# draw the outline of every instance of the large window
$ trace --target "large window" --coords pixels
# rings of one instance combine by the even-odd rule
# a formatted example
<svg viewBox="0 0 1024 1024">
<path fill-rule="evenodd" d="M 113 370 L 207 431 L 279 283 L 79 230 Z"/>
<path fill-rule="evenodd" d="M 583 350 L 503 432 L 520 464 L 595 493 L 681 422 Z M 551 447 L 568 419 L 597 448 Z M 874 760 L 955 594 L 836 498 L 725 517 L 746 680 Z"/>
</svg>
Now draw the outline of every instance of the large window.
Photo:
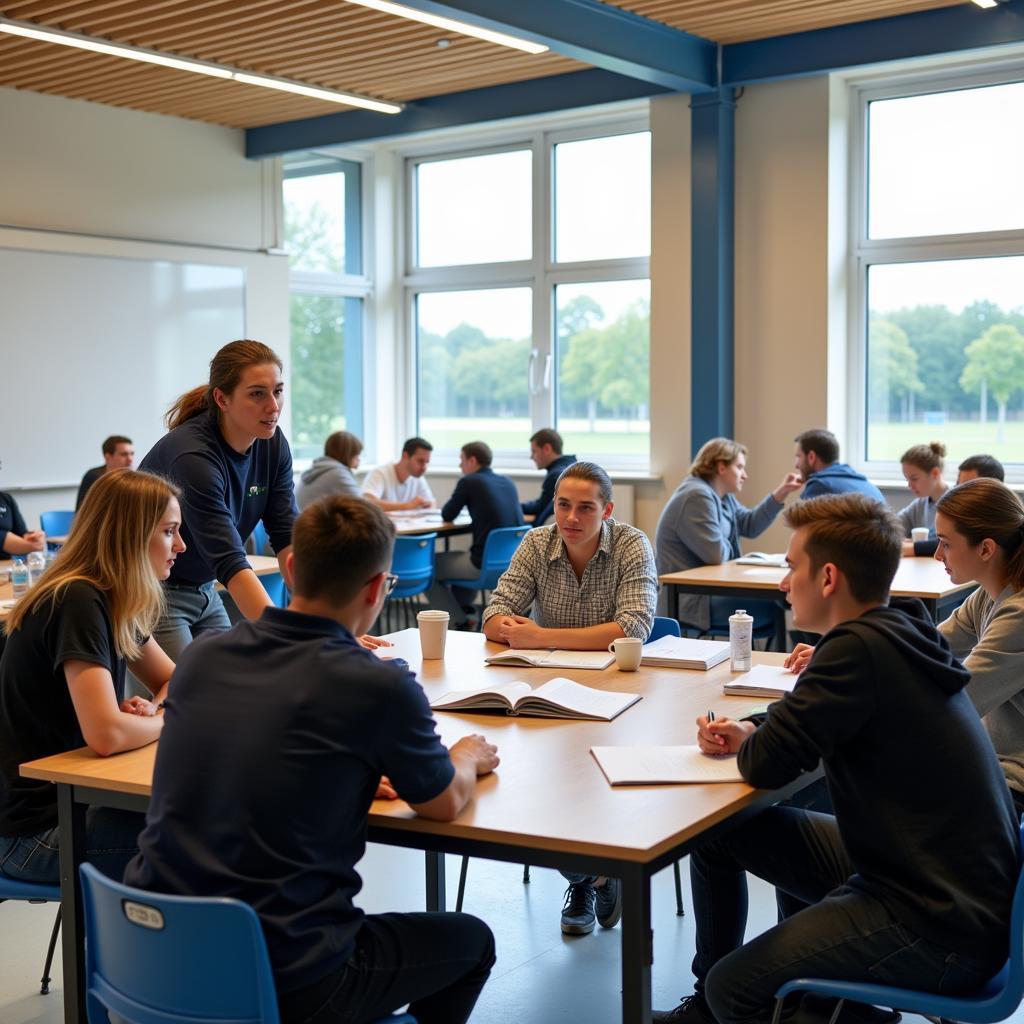
<svg viewBox="0 0 1024 1024">
<path fill-rule="evenodd" d="M 643 125 L 623 124 L 601 131 L 535 134 L 490 150 L 417 156 L 407 160 L 409 216 L 405 282 L 416 374 L 417 431 L 443 452 L 455 452 L 464 441 L 481 438 L 504 456 L 525 458 L 531 433 L 552 424 L 563 434 L 568 451 L 619 468 L 646 468 L 649 457 L 650 134 Z"/>
<path fill-rule="evenodd" d="M 1024 191 L 1019 187 L 1024 159 L 1024 136 L 1013 127 L 1024 122 L 1024 68 L 997 79 L 926 80 L 897 88 L 866 88 L 858 92 L 855 152 L 861 154 L 853 235 L 858 284 L 853 336 L 866 339 L 857 364 L 854 433 L 861 432 L 865 459 L 883 471 L 914 443 L 943 440 L 953 466 L 970 454 L 988 452 L 1009 463 L 1024 463 Z"/>
<path fill-rule="evenodd" d="M 362 272 L 361 166 L 356 162 L 312 154 L 302 154 L 286 159 L 283 184 L 285 239 L 290 265 L 291 445 L 295 459 L 310 459 L 322 453 L 324 438 L 333 431 L 344 429 L 363 435 L 362 395 L 362 342 L 363 302 L 369 286 Z"/>
</svg>

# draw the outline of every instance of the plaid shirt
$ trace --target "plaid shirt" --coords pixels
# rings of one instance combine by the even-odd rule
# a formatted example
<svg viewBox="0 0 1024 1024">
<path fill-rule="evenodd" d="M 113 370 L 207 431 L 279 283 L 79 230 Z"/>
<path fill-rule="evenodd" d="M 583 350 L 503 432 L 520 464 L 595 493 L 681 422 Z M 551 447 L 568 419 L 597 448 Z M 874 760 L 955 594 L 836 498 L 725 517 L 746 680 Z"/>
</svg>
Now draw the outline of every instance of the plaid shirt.
<svg viewBox="0 0 1024 1024">
<path fill-rule="evenodd" d="M 599 547 L 585 568 L 581 581 L 577 579 L 555 525 L 531 530 L 524 538 L 499 582 L 484 615 L 485 622 L 493 616 L 528 616 L 533 607 L 533 617 L 542 628 L 583 628 L 615 621 L 627 637 L 636 637 L 646 641 L 652 627 L 658 588 L 654 554 L 646 535 L 637 528 L 608 519 L 603 523 Z"/>
</svg>

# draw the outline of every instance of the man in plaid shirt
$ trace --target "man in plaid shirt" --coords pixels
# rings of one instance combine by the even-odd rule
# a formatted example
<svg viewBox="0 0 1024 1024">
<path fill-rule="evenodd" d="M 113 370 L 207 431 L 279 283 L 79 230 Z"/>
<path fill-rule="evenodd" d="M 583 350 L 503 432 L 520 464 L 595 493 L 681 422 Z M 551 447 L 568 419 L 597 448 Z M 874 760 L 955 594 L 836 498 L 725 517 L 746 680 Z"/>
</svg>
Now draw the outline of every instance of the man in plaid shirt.
<svg viewBox="0 0 1024 1024">
<path fill-rule="evenodd" d="M 557 480 L 554 502 L 555 525 L 534 529 L 524 538 L 501 579 L 484 614 L 483 630 L 488 639 L 520 649 L 604 650 L 615 639 L 634 636 L 646 642 L 653 624 L 658 585 L 654 554 L 646 535 L 637 528 L 613 520 L 612 484 L 606 472 L 594 463 L 578 462 L 568 467 Z M 596 922 L 610 929 L 621 917 L 621 892 L 618 880 L 562 872 L 569 881 L 560 926 L 565 934 L 580 935 L 592 932 Z"/>
</svg>

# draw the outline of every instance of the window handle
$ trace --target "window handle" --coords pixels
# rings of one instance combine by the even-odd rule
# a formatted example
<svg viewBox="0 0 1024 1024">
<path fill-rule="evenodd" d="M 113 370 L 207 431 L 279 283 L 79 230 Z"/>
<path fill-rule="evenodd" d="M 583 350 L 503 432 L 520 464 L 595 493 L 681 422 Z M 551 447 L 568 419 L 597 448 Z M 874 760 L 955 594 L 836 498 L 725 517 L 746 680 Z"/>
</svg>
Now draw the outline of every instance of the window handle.
<svg viewBox="0 0 1024 1024">
<path fill-rule="evenodd" d="M 534 372 L 537 359 L 539 355 L 539 349 L 533 348 L 530 352 L 528 364 L 528 390 L 530 395 L 536 395 L 539 393 L 535 383 L 535 379 Z"/>
<path fill-rule="evenodd" d="M 551 385 L 552 356 L 550 352 L 545 355 L 545 365 L 543 379 L 543 391 L 550 391 Z"/>
</svg>

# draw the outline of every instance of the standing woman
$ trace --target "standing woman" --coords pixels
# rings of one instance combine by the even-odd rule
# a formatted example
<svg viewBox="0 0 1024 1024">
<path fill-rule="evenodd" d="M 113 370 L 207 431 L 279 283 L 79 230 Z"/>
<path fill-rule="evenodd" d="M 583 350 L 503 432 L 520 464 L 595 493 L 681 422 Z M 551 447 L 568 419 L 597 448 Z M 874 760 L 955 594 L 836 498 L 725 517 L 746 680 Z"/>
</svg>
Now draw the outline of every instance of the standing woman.
<svg viewBox="0 0 1024 1024">
<path fill-rule="evenodd" d="M 928 444 L 914 445 L 901 456 L 901 467 L 909 489 L 915 495 L 914 500 L 897 513 L 908 539 L 913 528 L 928 527 L 930 539 L 935 536 L 935 523 L 936 505 L 949 488 L 943 477 L 944 459 L 947 450 L 941 442 L 934 441 Z M 915 555 L 913 540 L 904 541 L 903 556 Z"/>
<path fill-rule="evenodd" d="M 154 475 L 118 470 L 101 477 L 90 490 L 76 516 L 66 545 L 32 590 L 15 605 L 6 624 L 8 639 L 0 665 L 0 873 L 19 880 L 55 884 L 60 879 L 56 788 L 46 782 L 22 778 L 17 767 L 23 762 L 88 745 L 100 757 L 137 748 L 158 739 L 164 723 L 160 706 L 174 665 L 150 635 L 163 609 L 162 582 L 184 548 L 179 531 L 181 517 L 176 488 Z M 86 857 L 106 873 L 119 879 L 127 862 L 134 856 L 145 815 L 93 806 L 86 811 Z M 154 695 L 152 702 L 139 697 L 123 700 L 126 666 Z"/>
<path fill-rule="evenodd" d="M 938 501 L 935 519 L 938 547 L 934 558 L 942 562 L 954 583 L 977 581 L 978 589 L 938 628 L 972 676 L 967 690 L 980 716 L 1005 773 L 1018 813 L 1024 812 L 1024 675 L 1020 672 L 1024 650 L 1024 506 L 1011 490 L 996 479 L 978 478 L 952 488 Z M 954 750 L 939 753 L 955 757 Z"/>
<path fill-rule="evenodd" d="M 292 525 L 297 512 L 294 497 L 290 448 L 278 425 L 284 391 L 281 360 L 268 346 L 253 340 L 236 340 L 222 347 L 211 361 L 209 383 L 182 395 L 167 413 L 168 433 L 153 446 L 140 468 L 166 477 L 181 487 L 182 534 L 188 547 L 165 582 L 166 612 L 153 634 L 174 661 L 188 644 L 202 632 L 227 630 L 231 625 L 215 584 L 222 582 L 246 619 L 258 618 L 271 601 L 247 559 L 243 544 L 259 521 L 263 521 L 282 568 L 291 544 Z"/>
</svg>

